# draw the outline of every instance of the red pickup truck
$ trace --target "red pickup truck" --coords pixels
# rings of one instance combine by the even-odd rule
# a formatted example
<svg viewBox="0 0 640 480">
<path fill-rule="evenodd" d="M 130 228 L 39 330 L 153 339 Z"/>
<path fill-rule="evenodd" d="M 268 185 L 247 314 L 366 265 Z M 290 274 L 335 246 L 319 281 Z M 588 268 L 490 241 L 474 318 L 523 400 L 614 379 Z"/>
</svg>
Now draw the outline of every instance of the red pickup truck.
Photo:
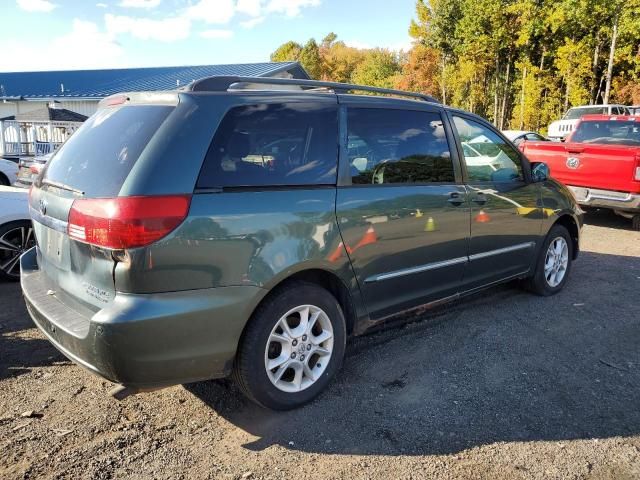
<svg viewBox="0 0 640 480">
<path fill-rule="evenodd" d="M 573 192 L 579 204 L 585 206 L 612 209 L 617 213 L 632 220 L 634 230 L 640 230 L 640 116 L 585 115 L 565 142 L 525 142 L 519 146 L 531 162 L 545 162 L 549 168 L 552 177 L 567 185 Z"/>
</svg>

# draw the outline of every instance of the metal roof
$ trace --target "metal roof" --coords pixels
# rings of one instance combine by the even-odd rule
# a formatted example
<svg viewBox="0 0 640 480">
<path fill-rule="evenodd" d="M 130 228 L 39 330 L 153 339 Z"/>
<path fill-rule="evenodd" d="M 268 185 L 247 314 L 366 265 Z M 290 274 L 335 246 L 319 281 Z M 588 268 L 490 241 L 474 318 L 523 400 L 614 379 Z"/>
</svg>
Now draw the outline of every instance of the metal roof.
<svg viewBox="0 0 640 480">
<path fill-rule="evenodd" d="M 53 121 L 76 122 L 84 122 L 88 117 L 84 115 L 77 113 L 67 109 L 57 107 L 53 108 L 47 105 L 46 107 L 28 111 L 25 113 L 19 113 L 11 116 L 0 118 L 0 120 L 13 120 L 21 122 L 46 122 Z"/>
<path fill-rule="evenodd" d="M 142 91 L 171 90 L 201 78 L 215 76 L 233 76 L 268 77 L 283 72 L 289 72 L 294 78 L 309 79 L 308 75 L 298 62 L 266 62 L 262 63 L 142 68 L 121 69 L 21 72 L 0 73 L 0 99 L 24 100 L 65 99 L 97 99 L 125 91 Z"/>
</svg>

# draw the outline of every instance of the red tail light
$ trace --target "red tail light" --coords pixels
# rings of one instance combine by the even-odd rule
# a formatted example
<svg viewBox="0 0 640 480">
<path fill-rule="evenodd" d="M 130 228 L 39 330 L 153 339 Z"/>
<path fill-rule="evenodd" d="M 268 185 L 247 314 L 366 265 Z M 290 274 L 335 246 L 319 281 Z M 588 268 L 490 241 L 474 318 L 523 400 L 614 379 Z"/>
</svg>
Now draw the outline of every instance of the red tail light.
<svg viewBox="0 0 640 480">
<path fill-rule="evenodd" d="M 75 199 L 69 214 L 68 225 L 68 233 L 71 238 L 86 243 L 112 249 L 125 249 L 139 247 L 153 243 L 170 233 L 186 218 L 190 204 L 190 195 L 175 195 L 173 196 L 124 197 L 104 199 Z"/>
</svg>

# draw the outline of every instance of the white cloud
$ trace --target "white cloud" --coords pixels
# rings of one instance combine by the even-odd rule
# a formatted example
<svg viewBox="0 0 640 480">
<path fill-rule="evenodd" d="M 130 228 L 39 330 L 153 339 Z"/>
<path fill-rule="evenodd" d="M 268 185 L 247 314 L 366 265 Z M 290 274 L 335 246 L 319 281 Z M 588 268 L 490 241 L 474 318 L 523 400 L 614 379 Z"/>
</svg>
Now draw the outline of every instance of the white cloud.
<svg viewBox="0 0 640 480">
<path fill-rule="evenodd" d="M 149 9 L 157 7 L 161 2 L 161 0 L 121 0 L 118 5 L 122 7 L 131 8 L 142 8 Z"/>
<path fill-rule="evenodd" d="M 165 42 L 169 42 L 188 38 L 190 34 L 191 24 L 188 18 L 180 17 L 171 17 L 159 20 L 144 18 L 138 18 L 120 15 L 105 14 L 105 23 L 107 32 L 112 35 L 116 35 L 128 33 L 137 38 L 145 40 L 155 40 Z"/>
<path fill-rule="evenodd" d="M 390 50 L 395 51 L 405 51 L 405 52 L 409 51 L 413 47 L 413 43 L 412 39 L 408 38 L 407 39 L 403 41 L 397 42 L 386 47 Z"/>
<path fill-rule="evenodd" d="M 232 19 L 235 13 L 235 2 L 232 0 L 199 0 L 199 1 L 187 9 L 183 16 L 185 18 L 198 21 L 203 21 L 209 24 L 226 24 Z"/>
<path fill-rule="evenodd" d="M 21 40 L 8 40 L 1 68 L 5 71 L 60 70 L 71 69 L 109 68 L 129 66 L 124 62 L 125 51 L 112 36 L 100 30 L 97 24 L 92 22 L 74 19 L 71 31 L 53 40 L 47 44 L 35 43 L 30 45 Z"/>
<path fill-rule="evenodd" d="M 237 12 L 249 15 L 249 16 L 256 17 L 260 16 L 262 9 L 262 0 L 238 0 L 236 7 Z"/>
<path fill-rule="evenodd" d="M 364 42 L 363 42 L 356 40 L 346 40 L 345 43 L 348 47 L 359 49 L 369 49 L 374 48 L 371 44 Z"/>
<path fill-rule="evenodd" d="M 105 3 L 96 3 L 96 7 L 103 8 L 108 8 L 108 5 Z"/>
<path fill-rule="evenodd" d="M 17 0 L 18 7 L 26 11 L 33 12 L 49 12 L 58 6 L 47 0 Z"/>
<path fill-rule="evenodd" d="M 258 17 L 245 21 L 240 22 L 240 24 L 243 28 L 250 29 L 254 28 L 256 26 L 261 23 L 266 19 L 263 15 L 262 17 Z"/>
<path fill-rule="evenodd" d="M 320 5 L 320 0 L 270 0 L 266 7 L 267 12 L 282 13 L 289 17 L 295 17 L 299 15 L 302 8 L 307 7 Z"/>
<path fill-rule="evenodd" d="M 212 30 L 207 30 L 200 32 L 200 36 L 207 39 L 227 39 L 233 37 L 233 31 L 229 30 L 215 29 L 210 29 Z"/>
</svg>

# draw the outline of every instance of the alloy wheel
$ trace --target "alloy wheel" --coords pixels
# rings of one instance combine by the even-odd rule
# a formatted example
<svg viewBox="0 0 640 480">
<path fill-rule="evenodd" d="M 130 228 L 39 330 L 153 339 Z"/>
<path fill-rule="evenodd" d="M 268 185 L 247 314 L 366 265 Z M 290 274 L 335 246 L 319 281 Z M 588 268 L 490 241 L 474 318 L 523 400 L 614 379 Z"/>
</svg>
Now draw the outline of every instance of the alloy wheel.
<svg viewBox="0 0 640 480">
<path fill-rule="evenodd" d="M 20 274 L 19 261 L 21 255 L 35 244 L 32 227 L 24 225 L 10 229 L 0 236 L 0 271 L 6 275 L 13 278 L 18 278 Z"/>
<path fill-rule="evenodd" d="M 569 259 L 569 250 L 568 245 L 564 237 L 560 236 L 552 240 L 549 245 L 545 258 L 544 271 L 546 283 L 553 288 L 557 287 L 563 280 L 567 271 Z"/>
<path fill-rule="evenodd" d="M 300 305 L 288 311 L 277 321 L 268 338 L 265 354 L 265 366 L 268 377 L 274 386 L 280 390 L 289 393 L 294 393 L 307 389 L 319 379 L 326 369 L 331 359 L 333 348 L 333 341 L 334 337 L 332 324 L 325 312 L 317 306 L 309 305 Z"/>
</svg>

